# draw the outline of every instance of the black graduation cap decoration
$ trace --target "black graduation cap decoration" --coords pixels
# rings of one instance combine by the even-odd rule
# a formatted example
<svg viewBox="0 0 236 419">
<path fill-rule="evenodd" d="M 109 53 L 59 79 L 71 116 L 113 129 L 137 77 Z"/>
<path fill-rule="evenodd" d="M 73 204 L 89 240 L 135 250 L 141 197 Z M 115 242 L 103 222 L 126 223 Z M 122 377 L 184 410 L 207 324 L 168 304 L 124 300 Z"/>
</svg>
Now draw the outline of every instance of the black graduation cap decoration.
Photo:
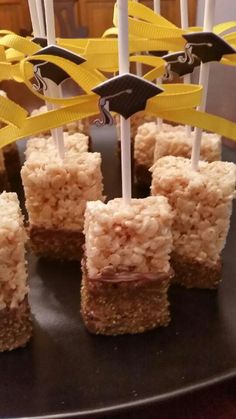
<svg viewBox="0 0 236 419">
<path fill-rule="evenodd" d="M 168 51 L 166 50 L 162 50 L 164 51 L 149 51 L 148 54 L 151 55 L 158 57 L 162 57 L 167 54 L 168 54 Z"/>
<path fill-rule="evenodd" d="M 38 60 L 33 60 L 31 61 L 34 66 L 34 74 L 37 84 L 33 86 L 38 90 L 47 89 L 47 85 L 44 78 L 48 78 L 54 82 L 58 85 L 63 81 L 69 77 L 67 73 L 62 69 L 56 65 L 52 63 L 46 61 Z M 51 45 L 45 47 L 34 54 L 34 56 L 41 55 L 49 55 L 58 56 L 66 59 L 71 61 L 76 64 L 79 65 L 86 61 L 84 58 L 68 50 L 55 45 Z"/>
<path fill-rule="evenodd" d="M 43 48 L 47 46 L 47 39 L 44 37 L 35 37 L 31 40 L 35 43 L 39 45 Z"/>
<path fill-rule="evenodd" d="M 100 96 L 99 107 L 103 117 L 102 121 L 98 120 L 94 121 L 96 125 L 112 124 L 113 120 L 109 112 L 110 111 L 116 112 L 122 115 L 126 120 L 128 118 L 137 112 L 145 109 L 147 100 L 152 97 L 157 95 L 163 92 L 163 89 L 150 82 L 130 73 L 116 76 L 104 82 L 92 89 L 92 91 Z M 109 110 L 107 109 L 107 105 L 109 106 Z"/>
<path fill-rule="evenodd" d="M 176 73 L 180 76 L 184 76 L 185 75 L 193 72 L 194 68 L 200 65 L 200 60 L 197 56 L 193 55 L 191 61 L 187 61 L 185 58 L 185 54 L 184 50 L 179 52 L 173 53 L 166 55 L 162 57 L 166 62 L 166 72 L 164 76 L 165 79 L 169 79 L 170 81 L 173 77 L 172 73 Z"/>
<path fill-rule="evenodd" d="M 219 36 L 214 33 L 210 32 L 195 32 L 197 33 L 184 34 L 183 36 L 187 41 L 185 48 L 186 58 L 185 56 L 186 61 L 191 61 L 191 57 L 194 53 L 204 64 L 211 61 L 220 61 L 223 55 L 232 54 L 236 52 L 234 48 L 223 39 Z"/>
</svg>

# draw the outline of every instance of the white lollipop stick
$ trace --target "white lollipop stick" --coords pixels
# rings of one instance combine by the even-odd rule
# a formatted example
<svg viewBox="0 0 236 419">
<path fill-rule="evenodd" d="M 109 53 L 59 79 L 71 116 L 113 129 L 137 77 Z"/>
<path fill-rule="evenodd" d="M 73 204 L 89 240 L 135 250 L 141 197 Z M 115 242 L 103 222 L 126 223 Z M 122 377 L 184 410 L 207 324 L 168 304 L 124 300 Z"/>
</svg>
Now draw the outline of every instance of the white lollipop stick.
<svg viewBox="0 0 236 419">
<path fill-rule="evenodd" d="M 153 5 L 154 11 L 155 13 L 160 14 L 161 10 L 161 4 L 160 6 L 161 1 L 159 0 L 153 0 Z"/>
<path fill-rule="evenodd" d="M 161 11 L 160 0 L 153 0 L 153 9 L 156 14 L 160 14 Z M 157 123 L 160 129 L 162 126 L 162 124 L 163 122 L 161 118 L 157 118 Z M 159 84 L 163 83 L 162 82 L 162 78 L 158 78 L 157 80 L 156 78 L 156 83 Z"/>
<path fill-rule="evenodd" d="M 45 29 L 43 15 L 42 5 L 40 0 L 36 1 L 37 0 L 28 0 L 29 9 L 30 13 L 33 30 L 33 35 L 36 37 L 41 37 L 45 36 Z M 51 134 L 56 144 L 58 143 L 58 139 L 61 135 L 60 130 L 62 129 L 58 128 L 57 129 L 51 130 Z M 53 97 L 53 93 L 50 88 L 53 84 L 49 81 L 48 86 L 48 90 Z M 48 110 L 53 109 L 53 106 L 45 101 Z M 63 150 L 59 150 L 59 154 L 63 159 L 64 155 Z M 62 132 L 62 137 L 63 135 L 63 130 Z"/>
<path fill-rule="evenodd" d="M 40 35 L 40 28 L 39 24 L 37 11 L 36 4 L 35 0 L 28 0 L 28 4 L 29 8 L 31 21 L 33 30 L 33 36 L 35 37 L 39 37 Z"/>
<path fill-rule="evenodd" d="M 40 36 L 42 37 L 46 37 L 45 25 L 44 18 L 43 9 L 41 0 L 35 1 L 36 4 L 37 14 L 40 30 Z"/>
<path fill-rule="evenodd" d="M 140 77 L 142 77 L 142 64 L 138 62 L 136 62 L 136 75 Z M 137 2 L 139 2 L 139 0 L 134 0 Z"/>
<path fill-rule="evenodd" d="M 44 4 L 46 21 L 46 27 L 47 41 L 48 45 L 56 45 L 55 28 L 54 9 L 53 4 L 53 0 L 44 0 Z M 63 131 L 63 127 L 59 127 L 54 130 L 56 135 L 56 143 L 58 150 L 59 156 L 64 160 L 65 152 Z M 49 82 L 49 91 L 53 97 L 61 97 L 61 92 L 60 88 L 53 83 Z M 57 106 L 53 105 L 53 109 L 57 109 Z"/>
<path fill-rule="evenodd" d="M 189 25 L 188 18 L 188 0 L 180 0 L 180 4 L 181 20 L 181 25 L 182 29 L 187 29 Z M 190 84 L 191 82 L 191 76 L 190 74 L 186 74 L 185 76 L 184 74 L 184 83 L 186 84 Z M 189 137 L 191 136 L 191 126 L 186 125 L 186 136 Z"/>
<path fill-rule="evenodd" d="M 125 204 L 130 204 L 131 198 L 131 152 L 130 129 L 130 118 L 126 120 L 122 115 L 120 118 L 121 147 L 121 160 L 122 182 L 122 196 Z M 118 43 L 119 65 L 119 74 L 121 75 L 129 72 L 129 56 L 128 23 L 128 0 L 117 0 L 118 14 Z"/>
<path fill-rule="evenodd" d="M 205 111 L 206 107 L 207 94 L 209 77 L 210 65 L 209 63 L 201 63 L 200 70 L 199 84 L 203 86 L 203 92 L 202 99 L 201 103 L 198 108 L 199 111 Z M 204 23 L 203 30 L 207 32 L 211 32 L 214 24 L 215 0 L 205 0 Z M 202 130 L 196 127 L 194 138 L 192 152 L 191 161 L 191 165 L 193 170 L 198 170 L 198 165 L 200 157 L 200 151 L 202 134 Z"/>
</svg>

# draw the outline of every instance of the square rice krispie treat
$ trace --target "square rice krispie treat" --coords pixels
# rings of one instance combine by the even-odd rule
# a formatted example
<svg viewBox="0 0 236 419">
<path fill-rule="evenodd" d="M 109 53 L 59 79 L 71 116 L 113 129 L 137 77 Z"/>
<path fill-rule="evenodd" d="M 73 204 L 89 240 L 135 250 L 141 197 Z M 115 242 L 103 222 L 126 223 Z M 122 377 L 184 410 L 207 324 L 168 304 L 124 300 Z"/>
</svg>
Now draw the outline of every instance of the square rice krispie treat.
<svg viewBox="0 0 236 419">
<path fill-rule="evenodd" d="M 89 137 L 81 133 L 77 133 L 71 134 L 64 132 L 63 137 L 64 135 L 64 144 L 66 153 L 72 154 L 76 154 L 90 151 L 89 150 Z M 32 152 L 38 153 L 39 152 L 45 152 L 50 151 L 50 153 L 59 154 L 54 140 L 51 135 L 50 137 L 38 137 L 30 138 L 27 142 L 25 153 L 26 160 Z"/>
<path fill-rule="evenodd" d="M 32 325 L 29 305 L 28 302 L 28 290 L 25 251 L 26 235 L 23 224 L 23 219 L 16 194 L 3 192 L 0 196 L 0 351 L 11 350 L 15 348 L 25 346 L 32 334 Z"/>
<path fill-rule="evenodd" d="M 132 199 L 130 206 L 124 204 L 122 199 L 114 199 L 105 204 L 99 201 L 88 203 L 85 214 L 85 255 L 83 263 L 83 277 L 81 294 L 82 314 L 86 326 L 90 332 L 98 334 L 113 335 L 128 333 L 140 333 L 161 326 L 166 326 L 170 319 L 167 294 L 171 273 L 169 260 L 172 249 L 172 235 L 171 230 L 173 214 L 166 198 L 161 196 L 142 199 Z"/>
<path fill-rule="evenodd" d="M 191 158 L 192 146 L 194 138 L 194 130 L 189 137 L 186 132 L 185 127 L 179 126 L 178 125 L 177 129 L 167 132 L 160 132 L 156 135 L 156 139 L 154 153 L 154 162 L 160 158 L 168 155 L 172 155 L 178 157 Z M 200 156 L 201 160 L 211 162 L 221 160 L 221 137 L 216 134 L 203 132 L 201 145 Z"/>
<path fill-rule="evenodd" d="M 194 138 L 194 134 L 193 130 L 190 136 L 187 135 L 185 126 L 180 125 L 174 126 L 164 123 L 160 126 L 153 122 L 141 125 L 135 138 L 134 145 L 135 173 L 135 178 L 138 185 L 150 186 L 151 182 L 151 176 L 149 169 L 156 160 L 167 155 L 179 156 L 189 158 L 191 157 L 192 143 Z M 218 160 L 221 160 L 221 140 L 219 136 L 215 134 L 209 134 L 204 132 L 203 134 L 201 146 L 201 159 L 210 162 Z"/>
<path fill-rule="evenodd" d="M 157 124 L 156 120 L 151 122 L 147 122 L 139 126 L 137 130 L 137 133 L 134 138 L 134 162 L 135 180 L 138 185 L 143 186 L 150 186 L 151 182 L 151 175 L 148 169 L 153 165 L 154 153 L 156 142 L 157 135 L 161 135 L 163 133 L 174 132 L 179 129 L 185 128 L 181 126 L 175 127 L 169 124 L 163 123 L 160 125 Z"/>
<path fill-rule="evenodd" d="M 199 165 L 199 171 L 192 170 L 190 160 L 180 157 L 167 156 L 158 160 L 151 169 L 153 178 L 151 187 L 152 195 L 161 195 L 166 196 L 175 214 L 173 226 L 173 250 L 171 263 L 175 273 L 174 281 L 189 288 L 193 287 L 202 288 L 216 288 L 221 278 L 221 252 L 224 247 L 230 223 L 230 218 L 232 210 L 232 202 L 235 191 L 236 171 L 235 164 L 231 163 L 218 161 L 210 163 L 201 161 Z"/>
<path fill-rule="evenodd" d="M 78 153 L 70 152 L 66 153 L 63 162 L 58 156 L 54 149 L 49 149 L 38 152 L 31 152 L 25 162 L 21 172 L 23 183 L 29 220 L 29 233 L 32 249 L 37 255 L 52 258 L 68 260 L 80 260 L 82 253 L 82 246 L 84 242 L 83 228 L 84 222 L 84 213 L 87 201 L 91 201 L 99 199 L 103 199 L 103 186 L 101 168 L 101 155 L 98 153 Z"/>
</svg>

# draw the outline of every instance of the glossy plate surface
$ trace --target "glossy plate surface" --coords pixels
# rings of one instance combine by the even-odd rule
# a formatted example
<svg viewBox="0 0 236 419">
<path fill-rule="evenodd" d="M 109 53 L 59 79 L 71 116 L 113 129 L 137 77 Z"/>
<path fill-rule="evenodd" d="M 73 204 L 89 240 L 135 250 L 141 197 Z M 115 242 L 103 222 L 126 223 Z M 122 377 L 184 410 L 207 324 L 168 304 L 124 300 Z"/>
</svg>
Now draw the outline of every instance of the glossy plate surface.
<svg viewBox="0 0 236 419">
<path fill-rule="evenodd" d="M 234 208 L 229 236 L 224 254 L 223 281 L 218 291 L 183 290 L 177 287 L 170 290 L 172 320 L 169 327 L 141 335 L 116 337 L 96 337 L 89 334 L 84 328 L 80 315 L 80 270 L 78 264 L 64 264 L 41 261 L 29 256 L 29 270 L 31 281 L 31 294 L 30 299 L 34 316 L 34 337 L 27 348 L 0 355 L 0 418 L 88 416 L 94 416 L 100 412 L 106 413 L 130 406 L 135 406 L 157 402 L 236 375 L 236 259 L 235 255 L 236 243 L 236 212 Z M 95 143 L 95 149 L 103 152 L 106 192 L 110 197 L 119 195 L 119 165 L 115 152 L 114 131 L 101 132 Z M 224 153 L 225 159 L 235 161 L 236 153 L 225 148 Z"/>
</svg>

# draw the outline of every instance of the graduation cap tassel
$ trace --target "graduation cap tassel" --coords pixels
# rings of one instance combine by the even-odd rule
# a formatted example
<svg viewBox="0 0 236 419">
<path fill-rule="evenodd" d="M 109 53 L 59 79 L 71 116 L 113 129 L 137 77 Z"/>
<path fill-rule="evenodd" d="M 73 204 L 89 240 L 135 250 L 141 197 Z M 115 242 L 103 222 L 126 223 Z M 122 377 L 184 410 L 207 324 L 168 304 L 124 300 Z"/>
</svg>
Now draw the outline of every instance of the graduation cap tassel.
<svg viewBox="0 0 236 419">
<path fill-rule="evenodd" d="M 203 94 L 201 103 L 197 110 L 201 111 L 205 111 L 206 107 L 207 94 L 209 77 L 210 65 L 209 63 L 201 63 L 200 70 L 199 84 L 203 86 Z M 205 0 L 204 20 L 203 31 L 211 32 L 214 25 L 215 0 Z M 191 165 L 193 170 L 198 170 L 198 165 L 200 157 L 200 151 L 202 134 L 202 130 L 196 127 L 194 138 L 191 159 Z"/>
<path fill-rule="evenodd" d="M 121 160 L 122 182 L 122 196 L 125 204 L 130 204 L 131 198 L 131 151 L 130 128 L 130 118 L 126 119 L 122 116 L 120 118 L 121 151 Z M 117 0 L 118 14 L 118 42 L 119 64 L 119 75 L 129 73 L 129 58 L 128 23 L 128 0 Z"/>
<path fill-rule="evenodd" d="M 44 4 L 46 20 L 46 25 L 47 41 L 48 45 L 55 45 L 56 43 L 55 32 L 55 22 L 54 15 L 53 0 L 44 0 Z M 61 159 L 64 159 L 65 155 L 64 139 L 63 132 L 63 127 L 59 127 L 54 130 L 56 139 L 56 143 L 58 150 L 59 155 Z M 60 88 L 56 85 L 50 81 L 48 87 L 50 95 L 54 96 L 55 97 L 60 97 L 62 96 Z M 53 105 L 53 109 L 57 109 L 55 105 Z M 37 0 L 40 1 L 42 0 Z"/>
<path fill-rule="evenodd" d="M 189 25 L 188 18 L 188 0 L 180 0 L 180 4 L 181 20 L 181 25 L 182 29 L 187 29 Z M 184 74 L 184 83 L 189 84 L 191 83 L 191 76 L 190 74 L 186 74 L 185 76 Z M 189 137 L 190 137 L 191 133 L 191 126 L 187 125 L 186 128 L 186 136 Z"/>
</svg>

